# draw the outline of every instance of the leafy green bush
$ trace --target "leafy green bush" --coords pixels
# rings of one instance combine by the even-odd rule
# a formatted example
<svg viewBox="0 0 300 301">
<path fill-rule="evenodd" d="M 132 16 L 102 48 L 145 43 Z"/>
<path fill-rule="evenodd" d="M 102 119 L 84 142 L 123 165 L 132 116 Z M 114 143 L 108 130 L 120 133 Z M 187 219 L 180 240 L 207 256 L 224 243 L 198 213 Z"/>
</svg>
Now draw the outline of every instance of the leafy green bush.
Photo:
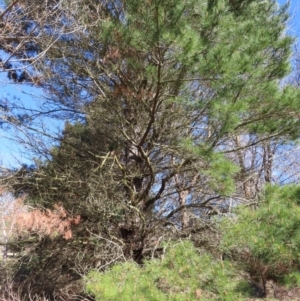
<svg viewBox="0 0 300 301">
<path fill-rule="evenodd" d="M 291 287 L 300 287 L 300 273 L 298 272 L 293 272 L 286 275 L 284 277 L 282 282 L 286 285 L 284 286 Z"/>
<path fill-rule="evenodd" d="M 288 185 L 283 187 L 275 186 L 268 186 L 265 190 L 264 199 L 256 210 L 249 208 L 242 207 L 238 208 L 235 217 L 224 221 L 221 225 L 224 233 L 222 245 L 225 252 L 230 255 L 248 271 L 254 276 L 260 277 L 263 280 L 270 278 L 282 281 L 285 276 L 297 269 L 300 265 L 300 187 L 295 185 Z"/>
<path fill-rule="evenodd" d="M 107 301 L 131 301 L 136 300 L 159 301 L 170 300 L 174 301 L 195 300 L 219 300 L 226 301 L 241 300 L 242 295 L 247 296 L 250 288 L 245 281 L 235 278 L 235 271 L 229 263 L 217 261 L 207 254 L 199 254 L 190 241 L 184 241 L 167 248 L 166 254 L 162 260 L 153 260 L 145 262 L 144 266 L 139 266 L 133 262 L 128 262 L 116 265 L 111 269 L 103 273 L 96 271 L 91 271 L 86 278 L 86 291 L 96 297 L 96 300 Z"/>
</svg>

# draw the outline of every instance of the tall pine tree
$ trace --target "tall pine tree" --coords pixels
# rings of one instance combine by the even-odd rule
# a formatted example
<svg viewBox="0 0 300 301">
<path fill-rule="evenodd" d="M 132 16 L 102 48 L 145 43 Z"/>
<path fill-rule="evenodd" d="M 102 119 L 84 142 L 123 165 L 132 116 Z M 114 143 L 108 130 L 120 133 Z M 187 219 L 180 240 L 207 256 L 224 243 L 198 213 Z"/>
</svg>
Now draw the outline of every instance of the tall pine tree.
<svg viewBox="0 0 300 301">
<path fill-rule="evenodd" d="M 289 58 L 292 39 L 285 35 L 286 7 L 279 8 L 275 1 L 196 1 L 192 0 L 106 1 L 87 0 L 58 2 L 67 15 L 65 21 L 52 26 L 45 33 L 51 37 L 59 36 L 43 58 L 33 63 L 39 79 L 39 85 L 45 89 L 47 97 L 40 102 L 40 113 L 55 118 L 69 120 L 59 146 L 51 151 L 52 159 L 41 163 L 24 177 L 25 170 L 15 176 L 13 188 L 46 207 L 61 202 L 68 211 L 82 216 L 86 224 L 81 226 L 78 237 L 94 235 L 118 244 L 126 258 L 131 257 L 138 261 L 149 254 L 153 241 L 180 230 L 180 235 L 188 235 L 201 229 L 211 221 L 211 216 L 228 212 L 230 208 L 229 198 L 246 183 L 246 173 L 236 165 L 242 150 L 255 146 L 264 148 L 266 143 L 297 138 L 299 131 L 299 118 L 298 91 L 292 87 L 279 88 L 279 82 L 289 71 Z M 19 111 L 17 116 L 10 116 L 10 120 L 30 131 L 35 127 Z M 118 252 L 111 252 L 111 257 L 106 255 L 98 260 L 103 264 L 122 258 Z M 66 24 L 70 27 L 85 29 L 59 35 Z M 58 274 L 49 273 L 49 281 L 54 284 Z M 46 50 L 46 39 L 41 37 L 39 47 Z M 250 199 L 254 196 L 244 187 L 245 197 Z M 264 176 L 267 181 L 269 170 L 266 161 Z M 115 245 L 109 242 L 105 247 L 115 249 Z M 35 275 L 27 281 L 36 281 Z M 90 236 L 87 240 L 94 241 L 94 236 Z M 73 268 L 69 261 L 67 267 Z"/>
</svg>

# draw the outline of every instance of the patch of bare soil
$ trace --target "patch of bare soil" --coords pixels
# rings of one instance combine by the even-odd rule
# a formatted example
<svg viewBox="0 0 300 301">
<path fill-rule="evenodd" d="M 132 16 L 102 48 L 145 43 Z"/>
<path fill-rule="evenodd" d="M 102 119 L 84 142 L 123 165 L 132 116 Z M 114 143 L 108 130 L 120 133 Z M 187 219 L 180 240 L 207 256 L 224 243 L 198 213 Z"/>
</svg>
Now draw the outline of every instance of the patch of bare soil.
<svg viewBox="0 0 300 301">
<path fill-rule="evenodd" d="M 296 301 L 300 301 L 300 288 L 294 288 L 288 289 L 284 287 L 277 287 L 275 293 L 275 298 L 278 300 L 283 300 Z"/>
<path fill-rule="evenodd" d="M 300 301 L 300 288 L 293 288 L 289 289 L 285 287 L 281 286 L 277 286 L 274 290 L 272 294 L 268 294 L 268 297 L 252 298 L 247 299 L 247 301 L 278 301 L 276 300 L 285 301 Z"/>
<path fill-rule="evenodd" d="M 281 301 L 300 301 L 300 287 L 289 288 L 282 286 L 278 285 L 278 284 L 271 280 L 268 280 L 265 287 L 265 293 L 263 292 L 262 287 L 262 286 L 255 282 L 252 282 L 253 288 L 253 298 L 250 298 L 246 300 L 248 301 Z"/>
</svg>

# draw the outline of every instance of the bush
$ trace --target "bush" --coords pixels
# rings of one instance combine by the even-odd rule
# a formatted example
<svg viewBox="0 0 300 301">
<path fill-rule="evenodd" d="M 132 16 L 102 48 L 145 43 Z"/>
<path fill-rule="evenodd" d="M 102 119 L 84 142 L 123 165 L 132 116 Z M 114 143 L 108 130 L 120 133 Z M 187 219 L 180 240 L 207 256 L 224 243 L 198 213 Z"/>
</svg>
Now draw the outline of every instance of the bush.
<svg viewBox="0 0 300 301">
<path fill-rule="evenodd" d="M 288 185 L 283 187 L 273 186 L 268 186 L 265 190 L 262 202 L 256 210 L 249 208 L 241 207 L 237 209 L 235 217 L 222 222 L 221 226 L 224 234 L 222 243 L 223 251 L 233 257 L 240 265 L 254 276 L 264 281 L 268 279 L 274 279 L 283 282 L 285 276 L 299 268 L 300 264 L 299 250 L 300 248 L 300 187 L 295 185 Z"/>
<path fill-rule="evenodd" d="M 171 246 L 167 250 L 165 256 L 162 260 L 153 260 L 147 261 L 142 267 L 131 261 L 116 265 L 111 269 L 103 273 L 96 271 L 91 271 L 86 278 L 86 291 L 95 296 L 96 300 L 107 301 L 131 301 L 136 300 L 159 301 L 170 300 L 174 301 L 195 300 L 241 300 L 242 295 L 247 296 L 249 291 L 249 287 L 245 281 L 235 278 L 235 271 L 228 262 L 217 261 L 207 254 L 199 254 L 190 241 L 184 241 Z"/>
</svg>

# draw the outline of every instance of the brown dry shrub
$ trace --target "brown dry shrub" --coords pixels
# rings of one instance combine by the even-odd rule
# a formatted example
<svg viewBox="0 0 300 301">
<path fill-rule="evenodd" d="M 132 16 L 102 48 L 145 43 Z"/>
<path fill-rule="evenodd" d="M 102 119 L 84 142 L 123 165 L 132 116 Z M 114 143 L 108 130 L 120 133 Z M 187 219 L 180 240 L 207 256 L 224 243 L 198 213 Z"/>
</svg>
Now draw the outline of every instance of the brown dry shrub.
<svg viewBox="0 0 300 301">
<path fill-rule="evenodd" d="M 72 238 L 72 231 L 71 229 L 72 225 L 78 225 L 81 220 L 80 216 L 71 217 L 61 204 L 55 204 L 53 210 L 45 209 L 31 208 L 24 203 L 26 197 L 22 197 L 15 199 L 11 202 L 7 202 L 2 212 L 5 223 L 6 231 L 10 233 L 10 237 L 35 233 L 42 236 L 54 237 L 60 235 L 64 237 L 67 240 Z M 2 196 L 8 193 L 0 186 L 0 193 Z"/>
<path fill-rule="evenodd" d="M 69 217 L 67 212 L 62 205 L 55 205 L 54 210 L 47 209 L 47 210 L 36 209 L 26 212 L 21 212 L 17 214 L 16 219 L 16 231 L 19 235 L 25 232 L 33 233 L 37 233 L 41 235 L 46 235 L 52 237 L 57 235 L 61 235 L 67 240 L 72 238 L 72 234 L 71 225 L 78 225 L 80 221 L 80 216 L 73 217 Z"/>
</svg>

